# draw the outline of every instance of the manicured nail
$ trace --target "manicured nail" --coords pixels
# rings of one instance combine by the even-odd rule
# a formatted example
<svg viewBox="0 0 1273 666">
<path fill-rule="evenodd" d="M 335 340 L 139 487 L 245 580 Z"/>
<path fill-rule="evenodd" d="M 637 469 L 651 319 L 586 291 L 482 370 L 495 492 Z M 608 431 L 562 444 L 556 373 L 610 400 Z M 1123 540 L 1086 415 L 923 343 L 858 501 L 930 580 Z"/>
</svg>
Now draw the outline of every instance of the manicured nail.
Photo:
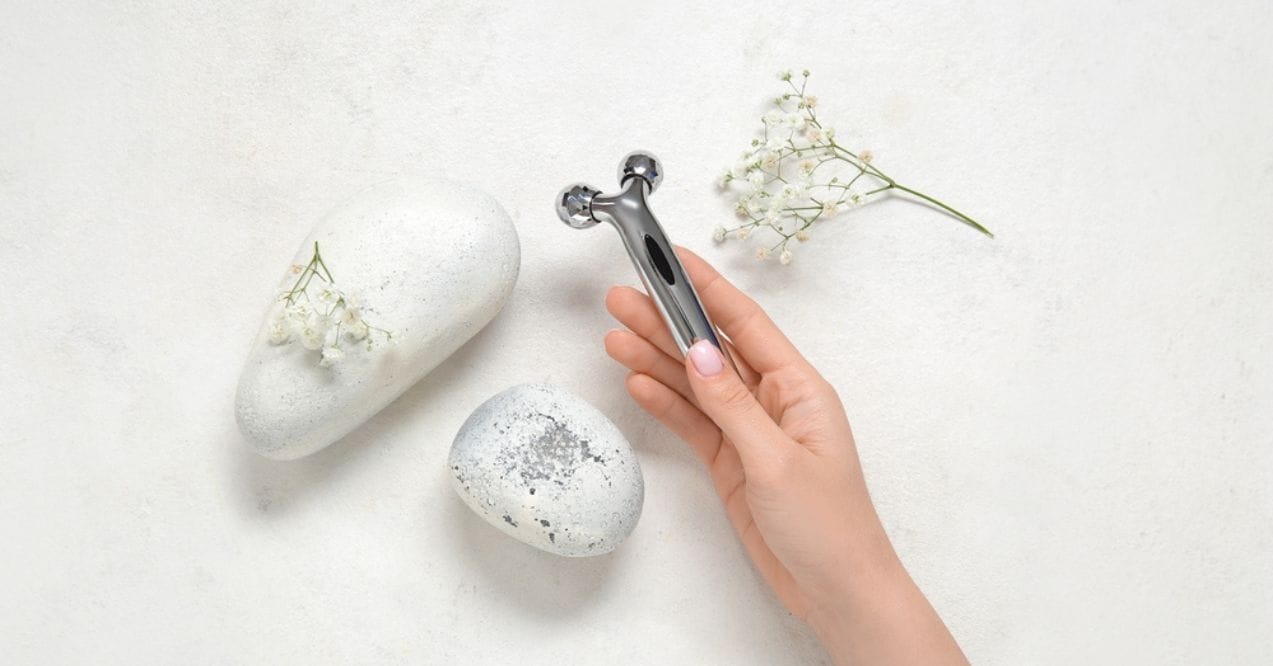
<svg viewBox="0 0 1273 666">
<path fill-rule="evenodd" d="M 723 359 L 718 349 L 707 340 L 700 340 L 690 347 L 688 354 L 691 362 L 699 374 L 705 377 L 715 376 L 723 369 Z"/>
</svg>

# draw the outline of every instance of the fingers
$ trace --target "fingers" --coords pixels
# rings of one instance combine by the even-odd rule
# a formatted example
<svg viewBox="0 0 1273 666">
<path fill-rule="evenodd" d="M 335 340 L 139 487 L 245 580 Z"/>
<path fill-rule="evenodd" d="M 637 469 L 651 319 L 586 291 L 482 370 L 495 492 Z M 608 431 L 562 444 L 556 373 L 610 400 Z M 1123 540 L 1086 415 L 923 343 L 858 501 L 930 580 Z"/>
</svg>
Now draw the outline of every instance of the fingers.
<svg viewBox="0 0 1273 666">
<path fill-rule="evenodd" d="M 786 458 L 794 444 L 770 416 L 737 374 L 730 369 L 720 351 L 708 341 L 700 341 L 691 348 L 685 362 L 687 376 L 701 412 L 710 418 L 735 447 L 749 476 L 776 469 L 775 463 L 780 463 Z"/>
<path fill-rule="evenodd" d="M 624 286 L 617 286 L 610 289 L 606 298 L 607 308 L 617 321 L 643 338 L 647 340 L 679 366 L 683 358 L 655 305 L 647 295 L 633 288 Z M 759 381 L 759 375 L 733 347 L 729 340 L 724 340 L 745 383 L 753 388 Z"/>
<path fill-rule="evenodd" d="M 622 324 L 641 337 L 649 341 L 668 356 L 679 361 L 681 355 L 671 335 L 652 301 L 643 293 L 630 287 L 620 286 L 609 289 L 606 298 L 606 308 Z"/>
<path fill-rule="evenodd" d="M 607 353 L 612 358 L 634 372 L 650 376 L 660 383 L 674 390 L 689 402 L 694 401 L 684 367 L 679 361 L 674 360 L 647 340 L 629 331 L 623 330 L 612 330 L 606 334 L 604 341 Z"/>
<path fill-rule="evenodd" d="M 648 375 L 633 373 L 627 379 L 626 388 L 634 400 L 645 410 L 671 430 L 676 435 L 688 443 L 705 465 L 710 465 L 716 457 L 721 444 L 721 432 L 711 420 L 674 390 L 662 384 Z"/>
<path fill-rule="evenodd" d="M 705 261 L 687 249 L 678 246 L 677 252 L 712 320 L 729 336 L 740 355 L 759 373 L 765 374 L 794 365 L 808 365 L 804 358 L 755 301 L 739 290 Z"/>
</svg>

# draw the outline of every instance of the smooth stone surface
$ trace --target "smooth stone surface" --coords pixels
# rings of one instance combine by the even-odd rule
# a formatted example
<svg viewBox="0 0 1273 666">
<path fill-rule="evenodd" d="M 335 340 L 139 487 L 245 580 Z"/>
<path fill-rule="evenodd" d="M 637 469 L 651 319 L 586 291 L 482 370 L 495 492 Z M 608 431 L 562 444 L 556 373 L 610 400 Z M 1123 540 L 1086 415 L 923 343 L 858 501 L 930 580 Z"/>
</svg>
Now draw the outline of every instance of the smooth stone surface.
<svg viewBox="0 0 1273 666">
<path fill-rule="evenodd" d="M 631 532 L 640 517 L 644 497 L 643 480 L 638 460 L 626 439 L 614 424 L 584 399 L 554 386 L 526 384 L 506 389 L 479 406 L 462 426 L 453 443 L 448 464 L 455 489 L 468 506 L 496 528 L 525 543 L 551 553 L 572 557 L 599 555 L 614 550 Z"/>
<path fill-rule="evenodd" d="M 510 295 L 519 271 L 520 247 L 513 223 L 502 207 L 486 193 L 454 183 L 417 177 L 398 179 L 369 188 L 328 213 L 301 245 L 291 264 L 307 264 L 318 241 L 324 261 L 341 289 L 359 292 L 366 320 L 395 332 L 392 344 L 381 339 L 370 351 L 352 343 L 338 365 L 320 367 L 317 354 L 296 341 L 278 346 L 270 343 L 270 324 L 282 306 L 274 301 L 248 357 L 238 385 L 235 412 L 240 431 L 255 451 L 274 459 L 291 459 L 310 454 L 336 441 L 383 408 L 464 344 L 499 312 Z M 282 282 L 295 278 L 289 271 Z"/>
</svg>

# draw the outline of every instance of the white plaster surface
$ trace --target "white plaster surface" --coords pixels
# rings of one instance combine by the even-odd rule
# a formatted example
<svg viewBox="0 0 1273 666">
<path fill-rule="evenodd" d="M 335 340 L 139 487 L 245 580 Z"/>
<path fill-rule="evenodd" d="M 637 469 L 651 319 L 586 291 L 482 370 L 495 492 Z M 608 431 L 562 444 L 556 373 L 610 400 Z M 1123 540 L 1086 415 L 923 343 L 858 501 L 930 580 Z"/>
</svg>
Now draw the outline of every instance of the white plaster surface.
<svg viewBox="0 0 1273 666">
<path fill-rule="evenodd" d="M 602 347 L 604 289 L 635 278 L 612 232 L 572 232 L 555 219 L 550 201 L 561 185 L 582 179 L 610 188 L 617 157 L 638 146 L 661 155 L 668 175 L 653 204 L 672 237 L 702 252 L 760 299 L 848 403 L 872 492 L 899 552 L 976 663 L 1269 663 L 1273 658 L 1273 506 L 1273 12 L 1267 2 L 1137 3 L 828 3 L 807 7 L 743 2 L 694 8 L 665 4 L 325 3 L 321 6 L 244 3 L 5 3 L 0 12 L 0 271 L 5 333 L 0 349 L 0 663 L 814 663 L 822 657 L 809 632 L 783 611 L 751 570 L 690 452 L 632 405 Z M 303 461 L 268 462 L 237 439 L 233 392 L 269 286 L 319 215 L 349 195 L 409 167 L 481 184 L 508 209 L 522 235 L 523 269 L 507 309 L 426 379 L 342 441 Z M 647 483 L 644 516 L 628 541 L 610 556 L 572 561 L 537 551 L 489 528 L 453 495 L 445 467 L 448 444 L 469 412 L 498 389 L 528 381 L 556 383 L 587 398 L 613 419 L 638 451 Z M 781 67 L 811 67 L 822 114 L 898 176 L 976 214 L 999 234 L 992 242 L 915 204 L 884 201 L 814 239 L 786 272 L 709 243 L 710 229 L 729 215 L 711 180 L 742 148 Z"/>
</svg>

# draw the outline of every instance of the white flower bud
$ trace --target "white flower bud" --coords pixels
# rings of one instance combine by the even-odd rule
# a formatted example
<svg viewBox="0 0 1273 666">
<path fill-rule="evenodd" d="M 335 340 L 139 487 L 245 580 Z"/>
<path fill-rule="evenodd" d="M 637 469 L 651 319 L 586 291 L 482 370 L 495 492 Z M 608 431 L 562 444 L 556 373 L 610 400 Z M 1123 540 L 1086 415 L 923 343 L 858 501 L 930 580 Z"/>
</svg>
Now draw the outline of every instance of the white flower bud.
<svg viewBox="0 0 1273 666">
<path fill-rule="evenodd" d="M 322 348 L 322 356 L 320 362 L 320 366 L 325 367 L 329 367 L 341 361 L 344 357 L 344 353 L 339 347 L 333 346 L 327 346 Z"/>
<path fill-rule="evenodd" d="M 280 345 L 288 342 L 291 338 L 291 333 L 287 322 L 283 317 L 279 316 L 274 318 L 270 324 L 269 330 L 270 336 L 269 340 L 272 345 Z"/>
<path fill-rule="evenodd" d="M 791 263 L 793 256 L 791 250 L 784 248 L 779 256 L 779 260 L 782 265 L 787 265 Z"/>
</svg>

